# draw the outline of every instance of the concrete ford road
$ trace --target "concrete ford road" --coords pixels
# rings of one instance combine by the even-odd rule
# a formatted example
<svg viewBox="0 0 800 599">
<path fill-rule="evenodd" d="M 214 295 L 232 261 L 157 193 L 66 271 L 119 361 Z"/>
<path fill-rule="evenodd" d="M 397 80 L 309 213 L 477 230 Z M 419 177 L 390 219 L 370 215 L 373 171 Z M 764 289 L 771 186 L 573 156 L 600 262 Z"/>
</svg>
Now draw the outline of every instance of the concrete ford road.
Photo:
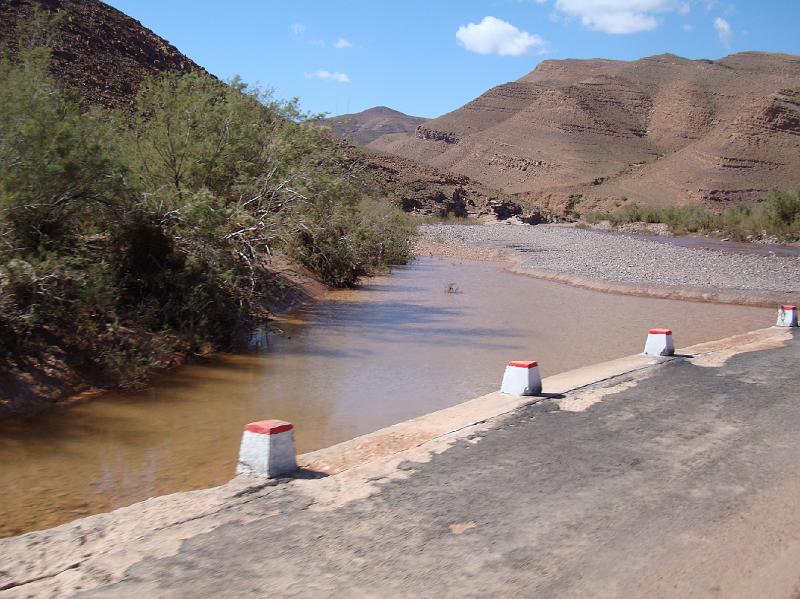
<svg viewBox="0 0 800 599">
<path fill-rule="evenodd" d="M 563 394 L 509 406 L 510 412 L 436 437 L 413 448 L 394 454 L 391 441 L 403 437 L 403 427 L 388 429 L 383 457 L 320 479 L 309 469 L 290 482 L 241 477 L 218 489 L 164 497 L 54 529 L 0 541 L 0 596 L 165 597 L 336 596 L 403 597 L 438 596 L 635 597 L 793 597 L 800 590 L 800 346 L 797 329 L 770 329 L 732 340 L 690 348 L 695 358 L 640 358 L 629 362 L 623 374 Z M 306 464 L 335 463 L 335 458 L 323 452 L 304 459 Z M 371 444 L 367 438 L 347 446 L 354 452 Z M 556 389 L 558 381 L 544 380 L 544 392 Z"/>
</svg>

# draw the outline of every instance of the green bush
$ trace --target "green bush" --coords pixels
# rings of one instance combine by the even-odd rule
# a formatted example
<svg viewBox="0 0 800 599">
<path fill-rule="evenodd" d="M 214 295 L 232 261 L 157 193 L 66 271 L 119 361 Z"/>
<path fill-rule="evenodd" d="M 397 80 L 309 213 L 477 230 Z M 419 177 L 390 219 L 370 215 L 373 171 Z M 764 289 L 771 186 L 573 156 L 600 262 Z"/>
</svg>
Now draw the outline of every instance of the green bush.
<svg viewBox="0 0 800 599">
<path fill-rule="evenodd" d="M 93 115 L 83 115 L 74 99 L 66 92 L 58 88 L 45 74 L 50 57 L 45 50 L 23 51 L 21 64 L 12 64 L 8 58 L 0 58 L 0 217 L 4 226 L 4 241 L 7 247 L 20 247 L 32 252 L 73 243 L 77 234 L 93 223 L 124 195 L 123 184 L 124 170 L 119 161 L 114 132 L 108 123 Z"/>
<path fill-rule="evenodd" d="M 609 220 L 609 212 L 592 211 L 584 214 L 583 217 L 586 223 L 593 225 L 598 223 L 604 220 Z"/>
<path fill-rule="evenodd" d="M 658 216 L 652 222 L 663 222 L 670 226 L 671 230 L 681 233 L 693 233 L 710 229 L 714 223 L 714 214 L 707 209 L 696 204 L 685 204 L 683 205 L 670 207 L 657 211 Z"/>
<path fill-rule="evenodd" d="M 703 232 L 708 233 L 717 232 L 738 239 L 774 237 L 784 241 L 793 241 L 800 240 L 800 186 L 789 192 L 773 191 L 761 202 L 749 204 L 737 204 L 724 209 L 720 212 L 714 212 L 698 204 L 691 203 L 665 208 L 640 207 L 636 204 L 630 204 L 614 212 L 592 212 L 584 215 L 584 220 L 589 224 L 595 224 L 606 219 L 616 226 L 635 222 L 666 223 L 672 232 L 678 234 Z"/>
<path fill-rule="evenodd" d="M 334 140 L 309 124 L 294 102 L 276 102 L 266 93 L 235 80 L 227 85 L 205 75 L 171 75 L 147 81 L 138 93 L 135 114 L 123 117 L 103 111 L 83 111 L 72 94 L 59 88 L 48 75 L 49 51 L 39 48 L 22 51 L 18 62 L 0 58 L 0 352 L 22 354 L 56 346 L 74 349 L 101 378 L 134 385 L 178 348 L 197 348 L 207 343 L 227 347 L 264 316 L 275 277 L 264 276 L 276 251 L 296 258 L 332 286 L 354 286 L 361 277 L 409 260 L 412 227 L 402 212 L 365 195 L 349 172 Z"/>
</svg>

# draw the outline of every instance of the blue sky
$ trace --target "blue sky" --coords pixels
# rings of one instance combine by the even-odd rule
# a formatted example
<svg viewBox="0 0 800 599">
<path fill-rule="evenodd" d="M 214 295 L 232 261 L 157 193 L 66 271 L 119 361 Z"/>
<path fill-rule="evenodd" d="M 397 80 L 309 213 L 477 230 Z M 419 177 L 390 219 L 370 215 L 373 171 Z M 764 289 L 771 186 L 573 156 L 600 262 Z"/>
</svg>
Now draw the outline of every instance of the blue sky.
<svg viewBox="0 0 800 599">
<path fill-rule="evenodd" d="M 223 80 L 239 74 L 245 81 L 274 89 L 277 98 L 299 97 L 304 110 L 334 114 L 358 111 L 381 104 L 418 116 L 434 117 L 457 108 L 496 84 L 517 79 L 531 71 L 543 59 L 602 57 L 627 60 L 668 52 L 691 58 L 717 58 L 747 49 L 800 54 L 800 0 L 501 0 L 401 0 L 295 0 L 291 2 L 264 0 L 110 0 L 110 4 L 134 17 Z"/>
</svg>

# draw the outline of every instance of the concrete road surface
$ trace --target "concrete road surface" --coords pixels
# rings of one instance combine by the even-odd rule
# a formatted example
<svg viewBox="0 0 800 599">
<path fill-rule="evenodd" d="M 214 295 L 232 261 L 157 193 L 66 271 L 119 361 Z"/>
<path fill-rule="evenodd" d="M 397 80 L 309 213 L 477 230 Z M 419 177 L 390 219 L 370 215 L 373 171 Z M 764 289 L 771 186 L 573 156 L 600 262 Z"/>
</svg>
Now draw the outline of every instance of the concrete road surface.
<svg viewBox="0 0 800 599">
<path fill-rule="evenodd" d="M 286 485 L 249 507 L 249 516 L 186 540 L 175 555 L 158 559 L 143 558 L 128 569 L 122 581 L 85 592 L 85 597 L 501 597 L 800 597 L 800 346 L 796 335 L 785 347 L 735 356 L 720 365 L 673 361 L 640 373 L 623 376 L 576 393 L 526 406 L 433 456 L 428 463 L 408 462 L 401 466 L 407 477 L 378 482 L 376 494 L 332 505 L 315 507 L 315 497 Z"/>
<path fill-rule="evenodd" d="M 716 350 L 658 363 L 639 357 L 605 381 L 525 405 L 494 395 L 386 431 L 369 441 L 355 440 L 337 451 L 344 462 L 362 449 L 409 438 L 401 434 L 465 417 L 473 418 L 411 445 L 417 446 L 319 478 L 309 471 L 288 482 L 241 476 L 223 487 L 160 498 L 37 533 L 0 541 L 0 597 L 211 598 L 246 597 L 642 597 L 800 598 L 800 345 L 797 333 L 772 329 L 749 335 L 750 353 L 734 354 L 742 339 L 717 343 Z M 475 409 L 494 410 L 506 400 L 512 413 L 474 418 Z M 607 377 L 608 366 L 599 366 L 592 381 Z"/>
</svg>

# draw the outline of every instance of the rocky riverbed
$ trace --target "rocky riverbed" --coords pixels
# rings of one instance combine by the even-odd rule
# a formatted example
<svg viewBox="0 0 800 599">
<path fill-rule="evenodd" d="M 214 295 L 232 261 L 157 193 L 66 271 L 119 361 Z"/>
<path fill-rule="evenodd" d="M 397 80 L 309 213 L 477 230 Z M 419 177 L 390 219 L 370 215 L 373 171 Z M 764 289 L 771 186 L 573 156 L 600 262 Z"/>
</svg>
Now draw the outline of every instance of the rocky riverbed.
<svg viewBox="0 0 800 599">
<path fill-rule="evenodd" d="M 766 305 L 776 301 L 790 301 L 800 296 L 800 257 L 761 256 L 731 251 L 680 247 L 654 241 L 557 225 L 519 226 L 502 224 L 464 225 L 434 224 L 421 227 L 417 250 L 419 255 L 435 255 L 456 258 L 510 260 L 515 271 L 608 291 L 656 296 L 660 295 L 736 303 L 762 303 Z"/>
</svg>

